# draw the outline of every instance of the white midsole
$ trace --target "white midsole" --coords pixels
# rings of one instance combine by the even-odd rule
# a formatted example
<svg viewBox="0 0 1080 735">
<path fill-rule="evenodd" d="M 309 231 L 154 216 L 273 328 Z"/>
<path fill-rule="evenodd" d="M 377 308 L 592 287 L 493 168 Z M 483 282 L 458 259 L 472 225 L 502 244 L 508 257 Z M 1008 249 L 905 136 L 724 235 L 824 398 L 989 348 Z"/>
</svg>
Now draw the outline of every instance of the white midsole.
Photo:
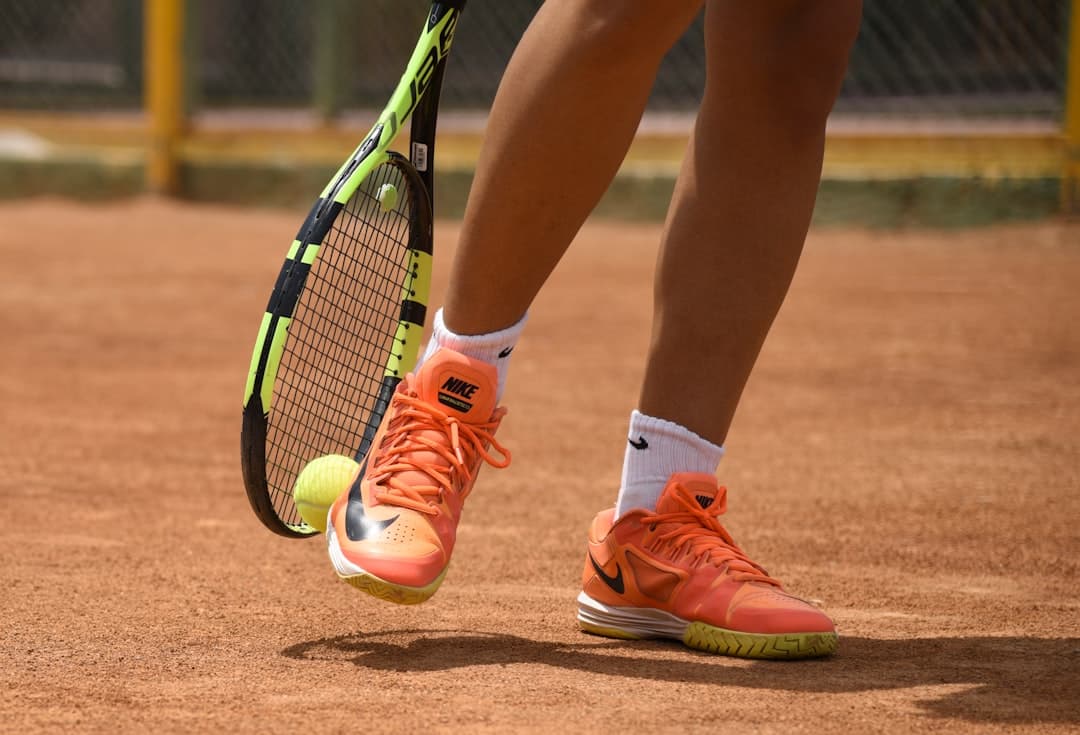
<svg viewBox="0 0 1080 735">
<path fill-rule="evenodd" d="M 587 625 L 618 630 L 634 636 L 645 637 L 662 637 L 682 640 L 690 622 L 659 609 L 639 607 L 618 607 L 606 605 L 581 592 L 577 598 L 578 606 L 578 620 Z"/>
<path fill-rule="evenodd" d="M 332 565 L 337 573 L 341 577 L 352 577 L 361 575 L 370 576 L 367 571 L 353 563 L 344 556 L 336 539 L 336 533 L 333 524 L 328 523 L 326 535 L 328 546 L 328 554 Z"/>
</svg>

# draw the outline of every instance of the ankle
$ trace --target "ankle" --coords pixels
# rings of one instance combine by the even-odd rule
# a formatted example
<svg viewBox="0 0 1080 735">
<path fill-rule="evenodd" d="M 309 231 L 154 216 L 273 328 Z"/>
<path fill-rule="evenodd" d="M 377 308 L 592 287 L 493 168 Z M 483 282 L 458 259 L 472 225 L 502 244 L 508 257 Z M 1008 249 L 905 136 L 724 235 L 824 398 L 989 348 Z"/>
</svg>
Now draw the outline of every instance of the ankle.
<svg viewBox="0 0 1080 735">
<path fill-rule="evenodd" d="M 625 452 L 622 479 L 616 505 L 616 520 L 633 508 L 655 509 L 657 501 L 672 475 L 684 472 L 714 475 L 724 452 L 723 447 L 715 445 L 686 428 L 673 422 L 643 414 L 636 410 L 631 415 L 628 443 Z"/>
<path fill-rule="evenodd" d="M 446 348 L 462 354 L 472 359 L 494 365 L 498 375 L 498 382 L 496 394 L 496 403 L 500 400 L 504 391 L 509 367 L 509 359 L 527 321 L 527 315 L 522 317 L 518 322 L 504 329 L 484 334 L 474 335 L 462 335 L 449 330 L 444 321 L 443 309 L 439 309 L 434 317 L 431 337 L 422 356 L 417 365 L 417 369 L 437 351 L 441 348 Z"/>
</svg>

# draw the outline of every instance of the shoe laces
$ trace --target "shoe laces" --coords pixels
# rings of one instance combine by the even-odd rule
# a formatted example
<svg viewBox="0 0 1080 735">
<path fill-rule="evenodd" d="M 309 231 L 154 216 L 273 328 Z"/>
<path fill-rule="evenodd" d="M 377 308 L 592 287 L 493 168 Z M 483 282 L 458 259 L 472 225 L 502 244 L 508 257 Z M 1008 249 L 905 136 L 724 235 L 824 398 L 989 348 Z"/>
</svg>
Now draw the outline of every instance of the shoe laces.
<svg viewBox="0 0 1080 735">
<path fill-rule="evenodd" d="M 378 502 L 407 508 L 429 515 L 438 514 L 438 503 L 449 493 L 458 493 L 463 501 L 475 472 L 479 468 L 478 459 L 500 469 L 510 464 L 510 452 L 495 440 L 494 433 L 506 411 L 499 408 L 488 422 L 478 423 L 465 422 L 420 399 L 416 394 L 400 393 L 394 396 L 396 414 L 391 420 L 381 445 L 373 457 L 372 478 L 375 489 L 374 495 Z M 430 483 L 416 482 L 418 472 L 429 479 Z"/>
<path fill-rule="evenodd" d="M 659 547 L 667 546 L 677 555 L 685 553 L 691 554 L 698 562 L 706 561 L 720 567 L 726 567 L 738 582 L 755 581 L 781 587 L 780 581 L 768 575 L 765 569 L 751 560 L 738 545 L 720 522 L 718 517 L 727 511 L 727 492 L 725 487 L 720 487 L 715 500 L 708 508 L 702 508 L 692 491 L 677 482 L 667 493 L 674 494 L 680 509 L 664 513 L 647 512 L 641 520 L 652 531 L 661 530 L 653 536 L 650 546 Z"/>
</svg>

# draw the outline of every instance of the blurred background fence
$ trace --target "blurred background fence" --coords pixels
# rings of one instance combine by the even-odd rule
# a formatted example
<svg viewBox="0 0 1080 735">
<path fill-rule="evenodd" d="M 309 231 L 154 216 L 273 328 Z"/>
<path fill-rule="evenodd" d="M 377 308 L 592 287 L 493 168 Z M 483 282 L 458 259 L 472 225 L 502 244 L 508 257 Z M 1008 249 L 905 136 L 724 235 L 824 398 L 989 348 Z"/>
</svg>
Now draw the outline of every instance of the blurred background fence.
<svg viewBox="0 0 1080 735">
<path fill-rule="evenodd" d="M 876 116 L 1020 117 L 1060 122 L 1063 116 L 1069 0 L 866 0 L 863 25 L 837 112 Z M 192 103 L 199 108 L 247 106 L 309 108 L 332 97 L 329 109 L 379 106 L 400 73 L 427 7 L 421 0 L 192 0 L 187 5 Z M 137 108 L 141 104 L 143 72 L 143 0 L 3 0 L 0 11 L 0 104 L 5 108 L 83 109 Z M 483 109 L 489 105 L 505 64 L 539 4 L 539 0 L 475 2 L 458 33 L 453 72 L 446 80 L 445 103 L 450 108 Z M 704 53 L 699 22 L 675 45 L 661 69 L 650 106 L 654 110 L 691 110 L 696 106 L 703 80 Z"/>
<path fill-rule="evenodd" d="M 316 130 L 352 114 L 380 107 L 400 74 L 428 6 L 423 0 L 5 0 L 0 5 L 0 115 L 8 131 L 37 132 L 30 123 L 63 119 L 91 127 L 95 120 L 125 120 L 140 130 L 151 125 L 144 113 L 150 62 L 174 66 L 183 92 L 175 102 L 182 120 L 173 128 L 182 139 L 195 136 L 213 116 L 295 127 L 298 120 Z M 1079 87 L 1076 52 L 1070 53 L 1070 23 L 1077 25 L 1068 0 L 865 0 L 863 25 L 833 120 L 895 137 L 897 129 L 971 130 L 971 140 L 993 129 L 1004 159 L 1059 158 L 1056 175 L 1066 182 L 1075 174 L 1080 115 L 1072 88 Z M 475 1 L 459 28 L 443 98 L 445 110 L 486 111 L 509 56 L 541 0 Z M 697 104 L 703 82 L 704 54 L 699 20 L 667 55 L 650 101 L 650 113 L 686 120 Z M 154 13 L 173 13 L 181 41 L 175 49 L 153 49 L 169 37 L 148 21 Z M 1032 153 L 1004 146 L 1019 137 L 1027 137 Z M 860 155 L 874 157 L 873 135 L 868 132 Z M 256 117 L 236 114 L 258 109 Z"/>
</svg>

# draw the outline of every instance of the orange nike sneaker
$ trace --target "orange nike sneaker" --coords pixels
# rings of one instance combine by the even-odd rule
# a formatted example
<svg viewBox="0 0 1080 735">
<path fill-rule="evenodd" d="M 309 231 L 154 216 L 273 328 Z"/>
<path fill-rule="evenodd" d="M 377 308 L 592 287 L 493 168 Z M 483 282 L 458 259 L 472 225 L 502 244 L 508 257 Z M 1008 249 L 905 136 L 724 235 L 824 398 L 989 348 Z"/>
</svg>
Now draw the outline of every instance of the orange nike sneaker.
<svg viewBox="0 0 1080 735">
<path fill-rule="evenodd" d="M 367 455 L 349 488 L 336 499 L 328 514 L 327 538 L 330 559 L 339 577 L 355 587 L 374 596 L 401 604 L 417 604 L 430 598 L 441 584 L 451 557 L 463 506 L 483 462 L 502 468 L 510 463 L 509 452 L 495 441 L 494 434 L 507 410 L 496 407 L 497 372 L 494 366 L 442 348 L 399 384 Z"/>
<path fill-rule="evenodd" d="M 835 652 L 839 640 L 831 619 L 812 604 L 784 592 L 779 582 L 746 556 L 717 519 L 726 509 L 726 488 L 719 487 L 714 476 L 682 472 L 671 476 L 658 502 L 657 511 L 633 510 L 614 523 L 614 508 L 598 513 L 590 528 L 582 591 L 578 598 L 578 621 L 584 632 L 625 639 L 672 638 L 699 650 L 748 658 L 790 659 L 823 656 Z"/>
</svg>

